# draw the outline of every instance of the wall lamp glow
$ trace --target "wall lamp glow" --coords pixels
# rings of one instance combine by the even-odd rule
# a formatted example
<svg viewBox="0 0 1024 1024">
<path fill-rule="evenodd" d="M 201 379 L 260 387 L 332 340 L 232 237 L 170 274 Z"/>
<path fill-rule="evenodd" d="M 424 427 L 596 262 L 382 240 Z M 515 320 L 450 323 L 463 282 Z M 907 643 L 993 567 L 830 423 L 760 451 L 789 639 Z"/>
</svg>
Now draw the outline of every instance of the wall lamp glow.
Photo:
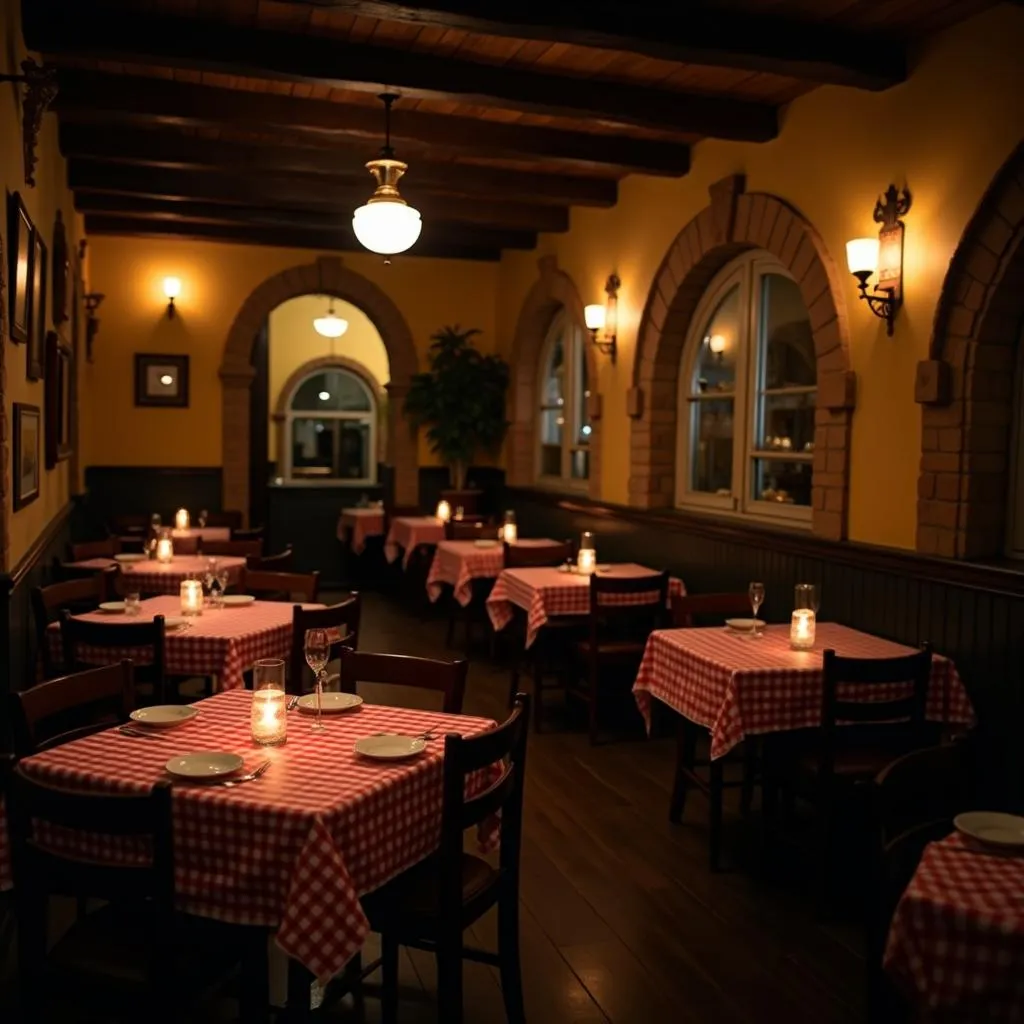
<svg viewBox="0 0 1024 1024">
<path fill-rule="evenodd" d="M 886 321 L 888 337 L 893 335 L 895 316 L 902 303 L 902 272 L 904 225 L 900 218 L 910 209 L 912 198 L 908 189 L 898 190 L 892 184 L 876 203 L 872 219 L 882 225 L 877 236 L 853 239 L 846 244 L 848 268 L 859 283 L 860 298 L 866 302 L 873 314 Z M 877 272 L 877 279 L 872 293 L 868 293 L 868 282 Z"/>
<path fill-rule="evenodd" d="M 604 304 L 590 304 L 584 307 L 584 318 L 586 327 L 591 332 L 593 344 L 602 352 L 609 355 L 613 366 L 616 360 L 617 348 L 617 295 L 621 282 L 617 275 L 611 274 L 605 283 L 606 300 Z"/>
<path fill-rule="evenodd" d="M 175 299 L 180 295 L 181 287 L 181 280 L 176 277 L 170 276 L 163 279 L 163 291 L 165 296 L 168 300 L 167 311 L 168 318 L 172 319 L 176 316 Z"/>
</svg>

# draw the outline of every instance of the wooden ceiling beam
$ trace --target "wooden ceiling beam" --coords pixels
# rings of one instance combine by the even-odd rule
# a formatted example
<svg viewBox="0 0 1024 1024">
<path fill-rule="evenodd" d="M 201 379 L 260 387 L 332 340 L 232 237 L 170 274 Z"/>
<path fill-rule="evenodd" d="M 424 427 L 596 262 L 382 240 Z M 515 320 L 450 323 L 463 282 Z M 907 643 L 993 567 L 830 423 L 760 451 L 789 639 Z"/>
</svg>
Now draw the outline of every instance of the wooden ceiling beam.
<svg viewBox="0 0 1024 1024">
<path fill-rule="evenodd" d="M 63 121 L 155 127 L 161 125 L 267 132 L 310 133 L 331 141 L 354 139 L 365 143 L 367 160 L 376 156 L 382 139 L 383 117 L 381 109 L 184 83 L 155 78 L 86 72 L 63 68 L 58 75 L 60 90 L 54 105 Z M 470 118 L 401 110 L 399 104 L 392 118 L 392 139 L 398 148 L 405 142 L 463 156 L 525 160 L 555 159 L 590 171 L 680 176 L 689 170 L 689 146 L 677 143 L 517 125 Z M 415 176 L 415 166 L 410 166 L 409 179 Z"/>
<path fill-rule="evenodd" d="M 106 235 L 133 237 L 174 238 L 181 240 L 214 241 L 238 244 L 367 253 L 348 228 L 311 230 L 257 225 L 230 225 L 185 221 L 173 223 L 129 216 L 93 214 L 85 217 L 85 229 L 89 236 Z M 499 248 L 465 238 L 452 239 L 437 232 L 430 232 L 425 224 L 423 234 L 411 250 L 390 258 L 394 263 L 416 257 L 498 261 L 502 253 Z"/>
<path fill-rule="evenodd" d="M 69 159 L 84 158 L 125 165 L 182 170 L 206 170 L 233 174 L 263 172 L 309 177 L 322 184 L 329 181 L 364 188 L 373 184 L 365 166 L 368 148 L 342 143 L 319 147 L 294 145 L 294 140 L 283 137 L 275 144 L 258 145 L 207 139 L 169 131 L 138 130 L 68 123 L 60 125 L 60 151 Z M 454 196 L 458 195 L 531 204 L 613 206 L 617 198 L 617 182 L 606 179 L 525 172 L 444 162 L 431 162 L 416 155 L 406 184 L 423 193 Z"/>
<path fill-rule="evenodd" d="M 285 0 L 340 10 L 364 17 L 506 37 L 602 48 L 679 62 L 760 71 L 818 82 L 881 90 L 903 81 L 906 75 L 906 44 L 881 33 L 852 32 L 844 28 L 763 14 L 701 8 L 695 3 L 671 3 L 642 0 L 627 5 L 613 0 L 590 0 L 578 3 L 553 3 L 548 0 L 521 0 L 513 5 L 484 0 L 437 0 L 415 5 L 374 0 Z"/>
<path fill-rule="evenodd" d="M 700 93 L 685 93 L 603 80 L 590 75 L 576 77 L 461 60 L 450 56 L 341 40 L 323 35 L 263 31 L 215 21 L 119 12 L 98 18 L 99 8 L 85 3 L 68 4 L 63 0 L 32 0 L 24 5 L 24 33 L 28 48 L 48 54 L 151 63 L 167 67 L 316 84 L 351 90 L 381 92 L 384 86 L 403 95 L 576 119 L 591 119 L 608 126 L 637 127 L 734 140 L 765 141 L 778 135 L 778 113 L 773 105 Z"/>
</svg>

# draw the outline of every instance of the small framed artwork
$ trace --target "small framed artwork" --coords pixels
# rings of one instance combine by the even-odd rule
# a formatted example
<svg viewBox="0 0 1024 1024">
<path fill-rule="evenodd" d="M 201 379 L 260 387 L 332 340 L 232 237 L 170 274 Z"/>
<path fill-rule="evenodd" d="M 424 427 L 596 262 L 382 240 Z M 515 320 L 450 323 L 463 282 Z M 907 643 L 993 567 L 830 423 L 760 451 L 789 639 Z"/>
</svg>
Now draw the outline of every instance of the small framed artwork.
<svg viewBox="0 0 1024 1024">
<path fill-rule="evenodd" d="M 8 274 L 10 285 L 10 330 L 12 341 L 24 343 L 28 341 L 31 329 L 31 292 L 33 268 L 33 226 L 19 192 L 8 194 Z"/>
<path fill-rule="evenodd" d="M 31 313 L 28 340 L 26 373 L 29 380 L 38 380 L 43 377 L 45 352 L 47 312 L 47 271 L 48 263 L 47 248 L 38 229 L 33 229 L 32 281 L 30 305 Z"/>
<path fill-rule="evenodd" d="M 13 510 L 18 511 L 39 497 L 41 469 L 40 460 L 41 418 L 39 407 L 20 403 L 13 403 Z"/>
<path fill-rule="evenodd" d="M 189 403 L 189 357 L 182 355 L 135 354 L 135 405 L 143 406 L 187 407 Z"/>
<path fill-rule="evenodd" d="M 73 353 L 71 344 L 58 336 L 55 331 L 49 331 L 46 340 L 46 362 L 45 385 L 46 402 L 45 419 L 45 463 L 48 470 L 69 457 L 72 452 L 73 378 Z"/>
</svg>

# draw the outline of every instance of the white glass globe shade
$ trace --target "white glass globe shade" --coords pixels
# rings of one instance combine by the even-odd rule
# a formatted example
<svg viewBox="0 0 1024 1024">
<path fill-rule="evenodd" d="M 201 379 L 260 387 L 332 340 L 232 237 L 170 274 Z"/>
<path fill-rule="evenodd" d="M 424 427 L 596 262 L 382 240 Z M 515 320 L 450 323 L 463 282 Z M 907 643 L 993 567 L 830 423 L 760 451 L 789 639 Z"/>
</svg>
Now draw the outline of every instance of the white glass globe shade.
<svg viewBox="0 0 1024 1024">
<path fill-rule="evenodd" d="M 880 243 L 877 237 L 851 239 L 846 244 L 848 268 L 852 274 L 865 273 L 874 274 L 878 267 Z"/>
<path fill-rule="evenodd" d="M 359 242 L 370 251 L 385 255 L 400 253 L 410 248 L 417 240 L 421 232 L 422 222 L 418 211 L 404 203 L 389 201 L 377 201 L 364 205 L 356 210 L 353 217 L 353 230 Z"/>
<path fill-rule="evenodd" d="M 590 330 L 603 330 L 606 323 L 606 312 L 605 305 L 601 304 L 590 304 L 584 307 L 584 318 L 586 327 Z"/>
<path fill-rule="evenodd" d="M 338 338 L 345 334 L 349 325 L 347 320 L 337 316 L 331 312 L 324 316 L 315 318 L 313 322 L 314 328 L 318 334 L 324 337 L 331 338 Z"/>
</svg>

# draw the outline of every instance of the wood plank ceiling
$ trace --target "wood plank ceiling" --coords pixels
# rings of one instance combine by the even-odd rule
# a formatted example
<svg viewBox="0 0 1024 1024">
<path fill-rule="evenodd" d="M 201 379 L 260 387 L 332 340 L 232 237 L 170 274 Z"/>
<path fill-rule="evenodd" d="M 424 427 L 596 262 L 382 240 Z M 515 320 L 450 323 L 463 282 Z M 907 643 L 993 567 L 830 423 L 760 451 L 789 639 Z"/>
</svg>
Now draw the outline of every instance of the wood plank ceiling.
<svg viewBox="0 0 1024 1024">
<path fill-rule="evenodd" d="M 777 136 L 782 105 L 822 83 L 883 90 L 906 78 L 908 43 L 993 5 L 994 0 L 727 0 L 667 4 L 651 0 L 497 4 L 490 0 L 435 0 L 424 6 L 368 0 L 58 0 L 22 0 L 26 44 L 59 68 L 60 143 L 69 161 L 69 182 L 90 234 L 147 235 L 345 250 L 359 249 L 350 227 L 352 212 L 373 190 L 364 162 L 378 155 L 384 117 L 377 95 L 386 88 L 401 94 L 392 119 L 396 155 L 410 164 L 401 192 L 423 213 L 424 231 L 412 254 L 496 260 L 505 248 L 533 248 L 538 231 L 567 231 L 570 206 L 612 206 L 620 178 L 629 173 L 678 176 L 688 172 L 690 145 L 706 137 L 761 142 Z"/>
</svg>

